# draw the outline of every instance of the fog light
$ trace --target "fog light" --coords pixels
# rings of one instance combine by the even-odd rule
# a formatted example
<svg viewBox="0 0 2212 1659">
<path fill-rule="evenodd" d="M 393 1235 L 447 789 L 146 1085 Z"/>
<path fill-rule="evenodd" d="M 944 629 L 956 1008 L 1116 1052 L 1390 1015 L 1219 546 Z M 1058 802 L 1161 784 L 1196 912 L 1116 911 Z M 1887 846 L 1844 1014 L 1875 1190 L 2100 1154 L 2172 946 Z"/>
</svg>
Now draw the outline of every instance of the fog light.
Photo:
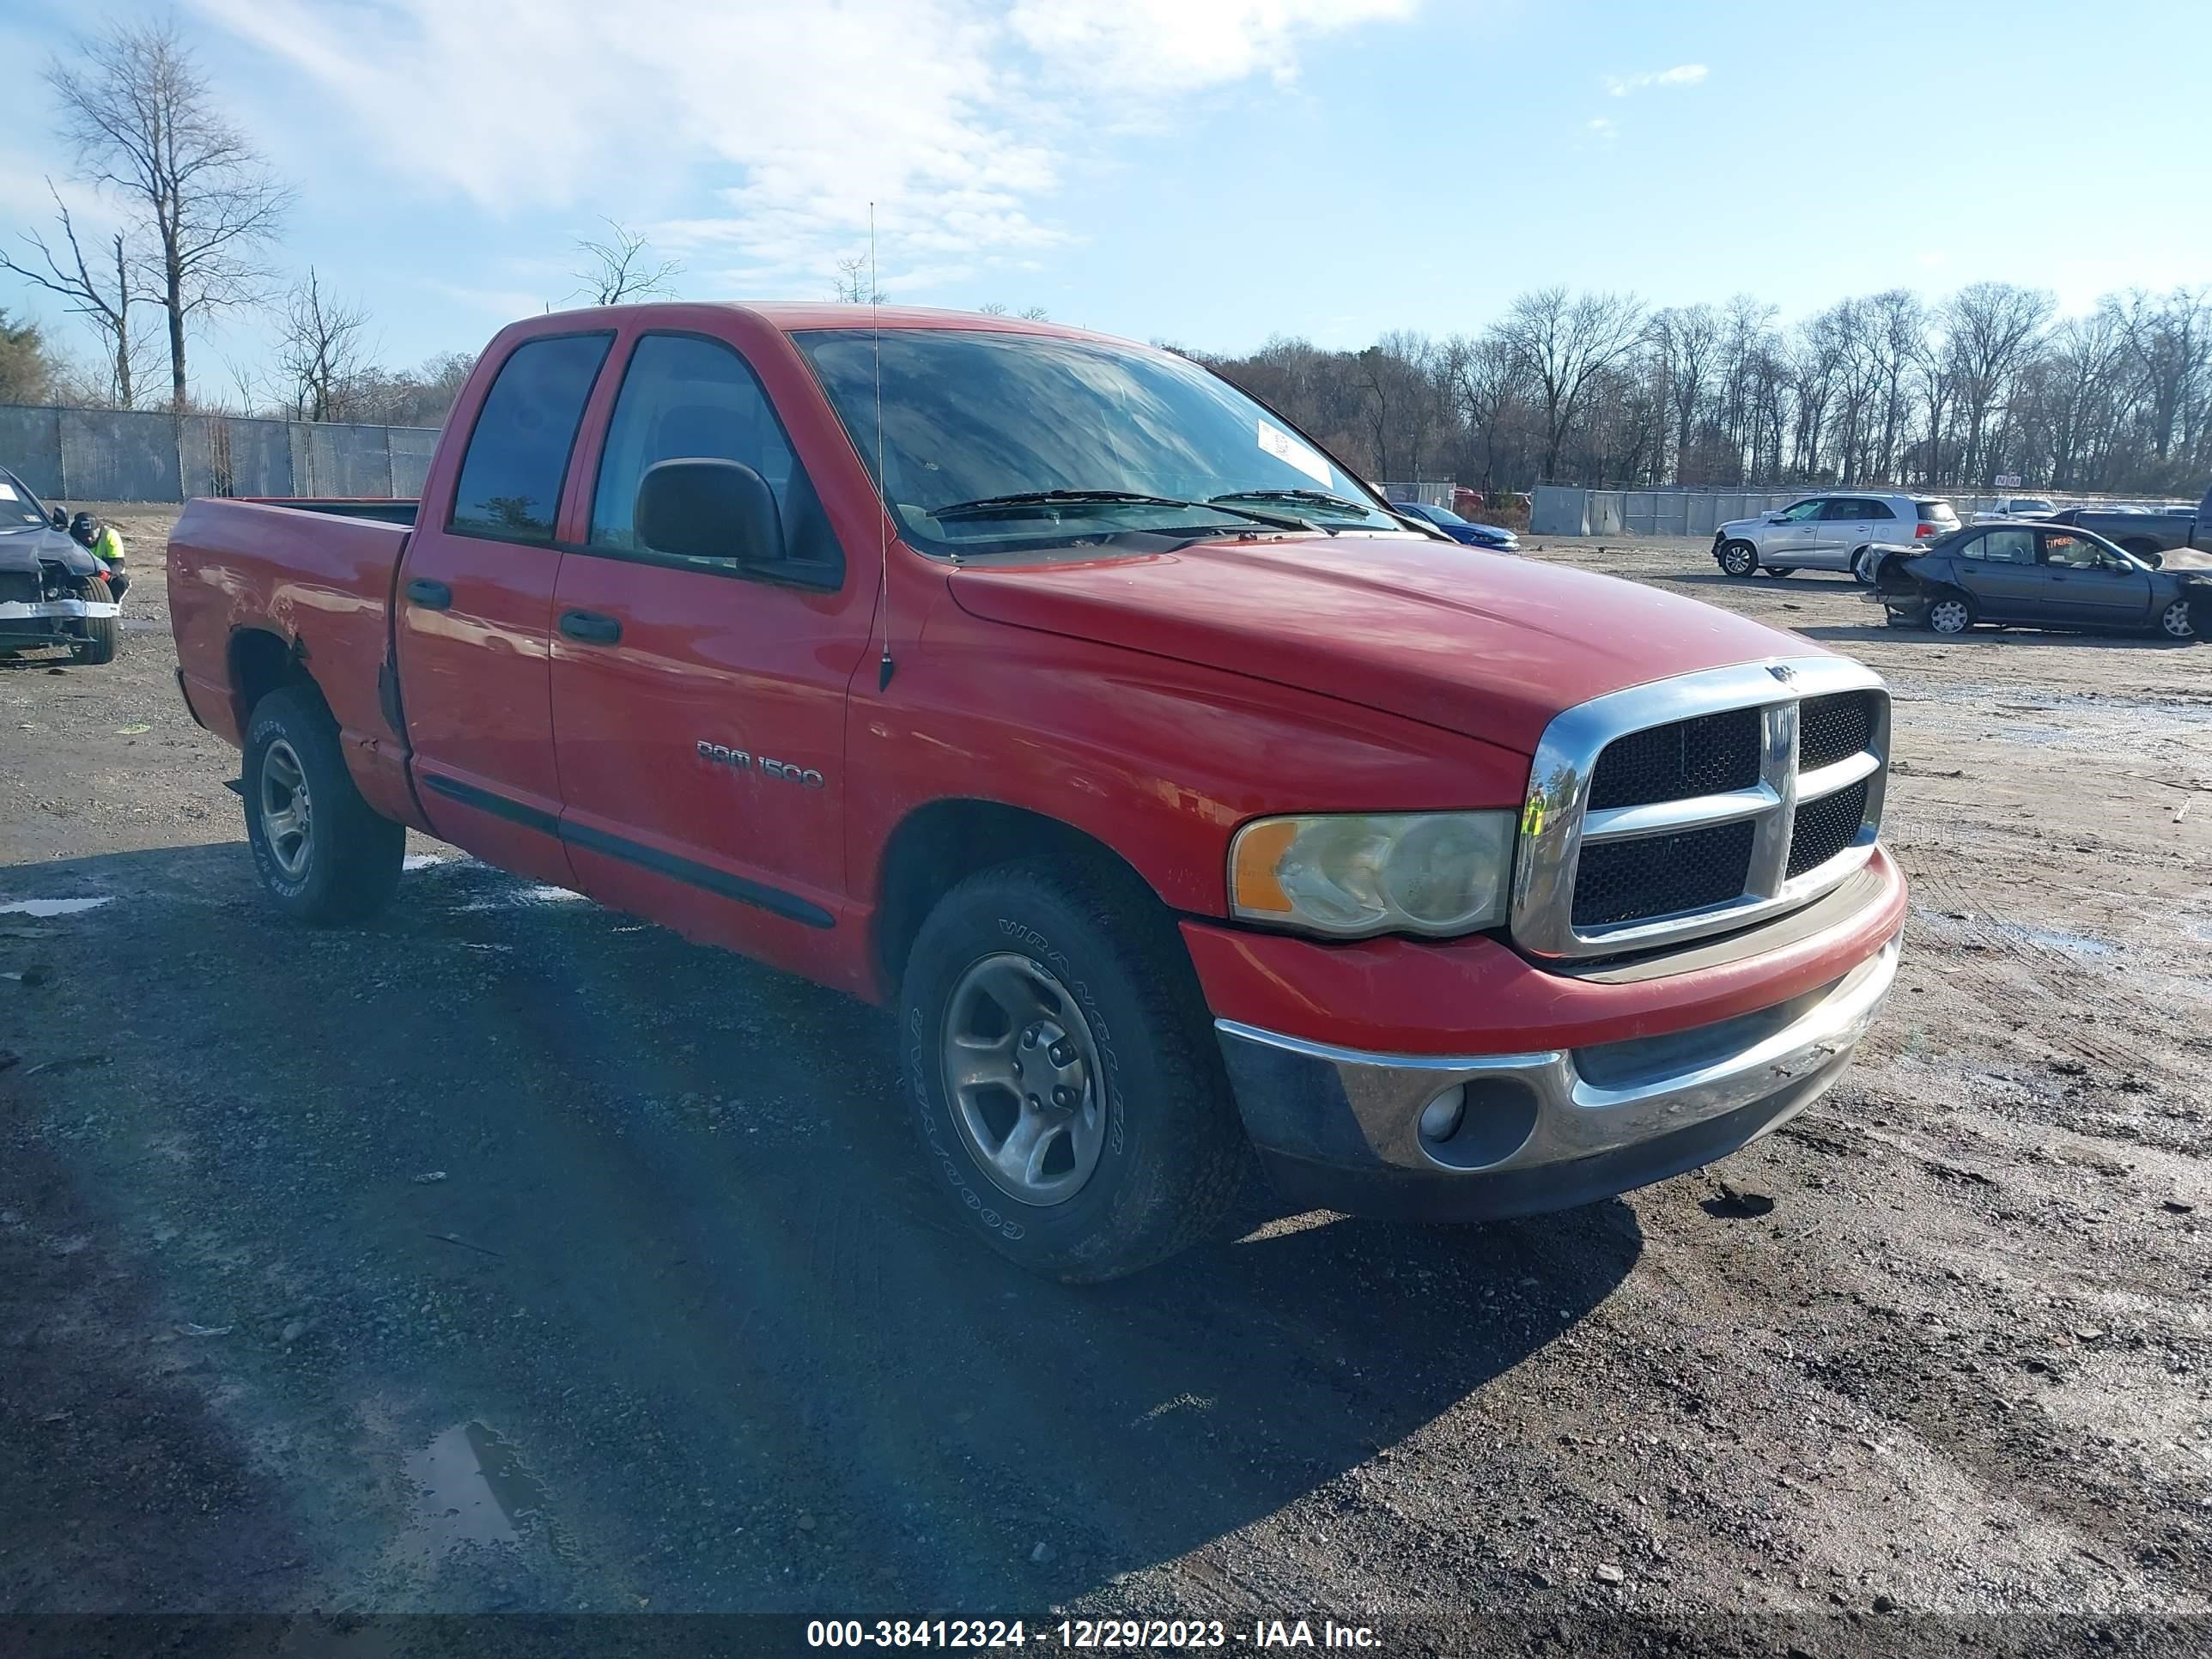
<svg viewBox="0 0 2212 1659">
<path fill-rule="evenodd" d="M 1418 1128 L 1422 1138 L 1431 1142 L 1440 1142 L 1449 1139 L 1459 1127 L 1465 1110 L 1466 1093 L 1464 1085 L 1454 1085 L 1436 1096 L 1421 1112 Z"/>
</svg>

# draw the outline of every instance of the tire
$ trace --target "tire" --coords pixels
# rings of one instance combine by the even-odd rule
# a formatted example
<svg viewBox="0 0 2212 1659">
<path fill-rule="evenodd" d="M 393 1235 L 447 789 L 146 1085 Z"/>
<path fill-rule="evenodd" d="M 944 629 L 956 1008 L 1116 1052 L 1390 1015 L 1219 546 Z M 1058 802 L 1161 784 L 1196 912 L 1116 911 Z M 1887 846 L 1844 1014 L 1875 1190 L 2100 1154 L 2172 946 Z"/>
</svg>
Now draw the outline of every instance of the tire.
<svg viewBox="0 0 2212 1659">
<path fill-rule="evenodd" d="M 1765 570 L 1773 577 L 1778 579 L 1790 577 L 1796 574 L 1797 567 L 1766 567 L 1761 566 L 1761 569 Z"/>
<path fill-rule="evenodd" d="M 1110 870 L 1056 860 L 1014 862 L 972 875 L 946 894 L 921 925 L 902 982 L 899 1014 L 905 1088 L 928 1164 L 970 1227 L 1001 1255 L 1038 1273 L 1071 1283 L 1104 1282 L 1157 1263 L 1218 1231 L 1254 1167 L 1197 981 L 1169 920 L 1152 896 Z M 954 1064 L 982 1080 L 955 1090 Z M 1022 1169 L 992 1165 L 994 1149 Z"/>
<path fill-rule="evenodd" d="M 2160 612 L 2155 630 L 2159 636 L 2172 643 L 2193 643 L 2203 637 L 2203 625 L 2208 619 L 2208 611 L 2212 611 L 2203 602 L 2177 599 L 2170 603 Z"/>
<path fill-rule="evenodd" d="M 117 617 L 84 618 L 87 639 L 71 645 L 71 661 L 81 665 L 103 665 L 114 660 L 118 647 L 118 621 Z M 88 580 L 88 599 L 99 603 L 112 603 L 111 589 L 104 578 L 94 576 Z"/>
<path fill-rule="evenodd" d="M 390 899 L 402 868 L 404 827 L 374 812 L 361 797 L 345 766 L 335 722 L 316 692 L 310 687 L 288 686 L 266 695 L 255 707 L 248 728 L 242 789 L 249 842 L 257 872 L 280 909 L 295 920 L 316 926 L 356 921 L 373 915 Z"/>
<path fill-rule="evenodd" d="M 1724 574 L 1739 578 L 1750 577 L 1759 568 L 1759 555 L 1756 548 L 1752 543 L 1738 539 L 1726 542 L 1716 555 L 1717 560 Z"/>
<path fill-rule="evenodd" d="M 1975 607 L 1970 597 L 1954 589 L 1937 593 L 1930 601 L 1927 613 L 1927 626 L 1938 635 L 1962 635 L 1970 629 L 1978 619 Z"/>
</svg>

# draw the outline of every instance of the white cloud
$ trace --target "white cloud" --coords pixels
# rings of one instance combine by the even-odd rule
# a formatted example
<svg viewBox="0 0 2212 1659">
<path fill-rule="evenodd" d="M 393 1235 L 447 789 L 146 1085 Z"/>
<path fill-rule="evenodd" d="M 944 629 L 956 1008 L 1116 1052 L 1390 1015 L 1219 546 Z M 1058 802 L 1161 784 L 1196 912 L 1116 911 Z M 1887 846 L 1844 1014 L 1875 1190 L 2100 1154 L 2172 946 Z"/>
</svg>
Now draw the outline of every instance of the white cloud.
<svg viewBox="0 0 2212 1659">
<path fill-rule="evenodd" d="M 1609 95 L 1620 98 L 1650 87 L 1692 86 L 1704 82 L 1709 73 L 1707 66 L 1701 64 L 1684 64 L 1662 70 L 1644 72 L 1628 76 L 1607 76 L 1601 78 Z"/>
<path fill-rule="evenodd" d="M 1610 143 L 1618 137 L 1619 123 L 1611 118 L 1597 117 L 1588 120 L 1585 129 L 1592 141 L 1601 143 Z"/>
<path fill-rule="evenodd" d="M 189 0 L 205 21 L 279 59 L 313 104 L 356 125 L 376 165 L 402 183 L 459 194 L 495 216 L 544 210 L 605 212 L 651 225 L 656 243 L 730 282 L 787 289 L 819 288 L 836 258 L 865 247 L 869 202 L 875 201 L 885 287 L 1039 251 L 1068 238 L 1043 216 L 1072 155 L 1089 155 L 1103 111 L 1115 127 L 1142 120 L 1172 94 L 1264 76 L 1287 82 L 1312 40 L 1364 23 L 1409 16 L 1419 0 L 864 0 L 703 5 L 684 0 Z"/>
</svg>

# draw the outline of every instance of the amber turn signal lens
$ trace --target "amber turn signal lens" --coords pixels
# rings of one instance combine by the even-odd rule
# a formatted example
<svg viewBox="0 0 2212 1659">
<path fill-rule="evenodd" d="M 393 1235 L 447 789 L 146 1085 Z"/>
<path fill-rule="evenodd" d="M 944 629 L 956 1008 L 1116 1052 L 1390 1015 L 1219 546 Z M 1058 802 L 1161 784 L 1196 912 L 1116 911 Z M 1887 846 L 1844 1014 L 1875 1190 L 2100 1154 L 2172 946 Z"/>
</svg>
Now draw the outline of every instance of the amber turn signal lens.
<svg viewBox="0 0 2212 1659">
<path fill-rule="evenodd" d="M 1277 878 L 1278 865 L 1296 839 L 1299 826 L 1296 822 L 1286 820 L 1257 824 L 1238 837 L 1235 846 L 1234 889 L 1236 906 L 1240 911 L 1291 915 L 1296 907 Z"/>
</svg>

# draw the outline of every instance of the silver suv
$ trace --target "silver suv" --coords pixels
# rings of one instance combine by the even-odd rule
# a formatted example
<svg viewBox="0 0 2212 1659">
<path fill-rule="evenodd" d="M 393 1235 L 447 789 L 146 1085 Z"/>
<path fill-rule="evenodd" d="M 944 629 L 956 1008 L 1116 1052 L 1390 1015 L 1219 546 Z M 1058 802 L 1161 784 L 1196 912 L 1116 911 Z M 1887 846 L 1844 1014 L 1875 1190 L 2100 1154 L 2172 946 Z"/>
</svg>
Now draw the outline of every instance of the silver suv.
<svg viewBox="0 0 2212 1659">
<path fill-rule="evenodd" d="M 1835 493 L 1809 496 L 1759 518 L 1722 524 L 1716 532 L 1711 552 L 1724 573 L 1745 578 L 1759 572 L 1779 578 L 1801 569 L 1850 570 L 1862 584 L 1872 585 L 1875 561 L 1867 556 L 1872 546 L 1910 544 L 1959 529 L 1960 522 L 1948 501 L 1886 494 Z"/>
</svg>

